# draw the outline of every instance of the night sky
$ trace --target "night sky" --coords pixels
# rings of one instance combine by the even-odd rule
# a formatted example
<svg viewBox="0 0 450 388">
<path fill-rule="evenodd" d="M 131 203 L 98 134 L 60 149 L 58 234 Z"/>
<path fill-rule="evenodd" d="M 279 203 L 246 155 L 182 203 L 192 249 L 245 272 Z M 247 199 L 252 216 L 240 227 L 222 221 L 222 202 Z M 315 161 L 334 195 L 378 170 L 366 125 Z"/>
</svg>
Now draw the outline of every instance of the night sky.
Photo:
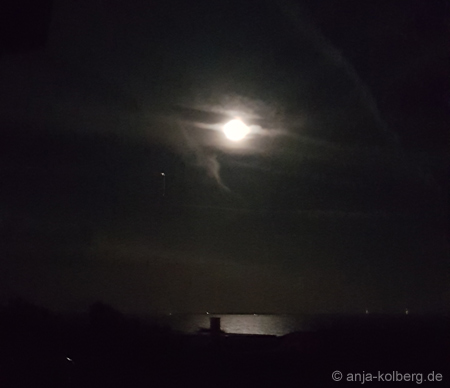
<svg viewBox="0 0 450 388">
<path fill-rule="evenodd" d="M 8 16 L 2 24 L 0 54 L 0 229 L 1 233 L 0 302 L 19 296 L 56 310 L 82 310 L 98 299 L 126 312 L 359 313 L 366 312 L 448 312 L 450 304 L 448 202 L 450 98 L 450 7 L 447 1 L 396 0 L 371 2 L 351 0 L 188 1 L 94 0 L 10 1 L 0 13 Z M 239 116 L 253 131 L 241 142 L 230 142 L 220 130 L 222 124 Z"/>
</svg>

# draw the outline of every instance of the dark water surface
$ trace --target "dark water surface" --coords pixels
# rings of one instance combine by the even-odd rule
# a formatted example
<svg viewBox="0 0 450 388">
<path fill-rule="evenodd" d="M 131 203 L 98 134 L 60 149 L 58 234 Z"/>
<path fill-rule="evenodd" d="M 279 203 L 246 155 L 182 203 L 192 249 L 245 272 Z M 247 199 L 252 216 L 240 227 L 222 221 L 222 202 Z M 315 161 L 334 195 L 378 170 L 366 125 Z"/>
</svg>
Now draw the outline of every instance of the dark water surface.
<svg viewBox="0 0 450 388">
<path fill-rule="evenodd" d="M 275 335 L 280 336 L 297 331 L 304 332 L 325 329 L 374 329 L 378 330 L 393 329 L 409 330 L 422 328 L 424 330 L 444 330 L 450 322 L 450 318 L 444 315 L 396 314 L 367 314 L 345 315 L 322 314 L 314 315 L 264 314 L 204 314 L 175 314 L 162 316 L 157 319 L 157 323 L 168 326 L 174 330 L 186 333 L 195 333 L 201 329 L 210 327 L 210 317 L 221 317 L 221 329 L 227 333 Z"/>
</svg>

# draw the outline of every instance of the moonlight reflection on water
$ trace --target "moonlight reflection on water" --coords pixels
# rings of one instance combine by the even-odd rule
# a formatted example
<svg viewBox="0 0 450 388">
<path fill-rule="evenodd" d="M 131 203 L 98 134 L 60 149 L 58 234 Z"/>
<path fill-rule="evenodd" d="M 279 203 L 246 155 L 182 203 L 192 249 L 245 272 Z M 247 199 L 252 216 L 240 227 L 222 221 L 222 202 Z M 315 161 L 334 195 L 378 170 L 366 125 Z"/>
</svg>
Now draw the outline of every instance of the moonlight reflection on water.
<svg viewBox="0 0 450 388">
<path fill-rule="evenodd" d="M 201 328 L 209 328 L 210 324 L 210 317 L 221 317 L 221 329 L 227 333 L 246 334 L 275 335 L 284 335 L 294 331 L 308 330 L 305 321 L 300 317 L 288 315 L 250 314 L 191 314 L 187 315 L 173 315 L 165 318 L 165 323 L 174 329 L 188 333 L 195 333 Z"/>
</svg>

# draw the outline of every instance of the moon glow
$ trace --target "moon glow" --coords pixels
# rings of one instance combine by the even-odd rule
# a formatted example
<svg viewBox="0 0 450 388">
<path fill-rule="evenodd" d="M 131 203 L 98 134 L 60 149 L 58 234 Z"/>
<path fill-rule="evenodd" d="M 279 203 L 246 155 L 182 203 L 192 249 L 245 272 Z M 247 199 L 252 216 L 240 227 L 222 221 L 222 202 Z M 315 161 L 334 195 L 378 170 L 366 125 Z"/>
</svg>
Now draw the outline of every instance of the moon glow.
<svg viewBox="0 0 450 388">
<path fill-rule="evenodd" d="M 225 124 L 223 128 L 224 133 L 226 137 L 230 140 L 235 141 L 239 141 L 243 139 L 247 136 L 250 131 L 249 127 L 239 119 L 234 119 Z"/>
</svg>

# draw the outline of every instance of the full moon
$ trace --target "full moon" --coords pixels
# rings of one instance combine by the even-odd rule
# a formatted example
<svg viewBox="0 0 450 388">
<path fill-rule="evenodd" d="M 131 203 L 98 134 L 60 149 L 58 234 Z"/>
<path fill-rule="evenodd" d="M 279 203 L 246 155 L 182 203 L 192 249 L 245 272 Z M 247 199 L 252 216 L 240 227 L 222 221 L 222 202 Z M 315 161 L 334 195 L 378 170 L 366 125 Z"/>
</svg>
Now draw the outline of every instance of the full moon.
<svg viewBox="0 0 450 388">
<path fill-rule="evenodd" d="M 234 119 L 225 124 L 223 128 L 224 133 L 226 137 L 230 140 L 234 141 L 238 141 L 242 140 L 245 136 L 247 136 L 250 131 L 249 127 L 239 119 Z"/>
</svg>

